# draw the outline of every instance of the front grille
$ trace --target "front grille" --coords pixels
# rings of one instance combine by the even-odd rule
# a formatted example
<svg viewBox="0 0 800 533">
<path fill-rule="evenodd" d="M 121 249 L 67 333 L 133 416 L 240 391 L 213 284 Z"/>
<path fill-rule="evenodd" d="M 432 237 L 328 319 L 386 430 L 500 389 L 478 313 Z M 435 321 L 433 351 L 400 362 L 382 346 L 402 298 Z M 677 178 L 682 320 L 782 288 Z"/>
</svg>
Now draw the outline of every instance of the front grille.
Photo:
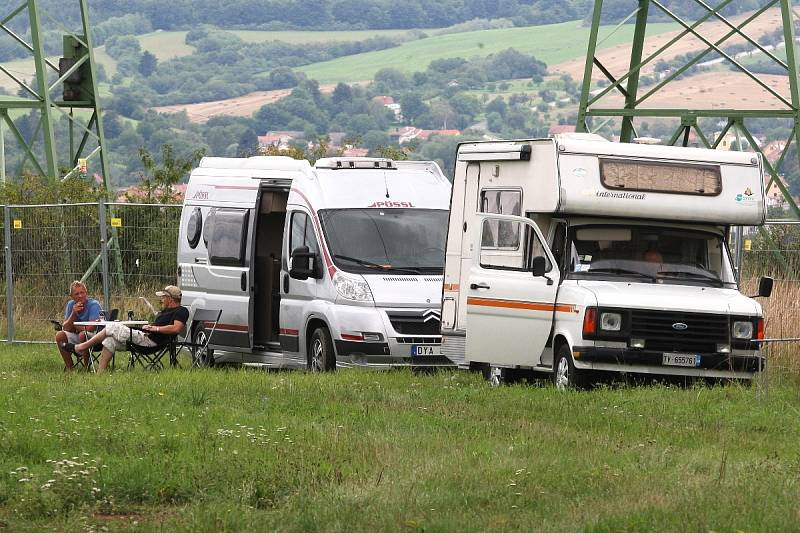
<svg viewBox="0 0 800 533">
<path fill-rule="evenodd" d="M 729 340 L 729 319 L 725 315 L 639 310 L 633 309 L 631 313 L 631 338 L 645 339 L 645 348 L 649 350 L 698 352 L 709 353 L 717 351 L 716 344 L 727 344 Z M 681 332 L 671 327 L 677 323 L 686 324 L 687 328 Z"/>
<path fill-rule="evenodd" d="M 392 326 L 397 333 L 404 335 L 440 335 L 440 321 L 437 315 L 425 315 L 421 313 L 387 313 Z"/>
<path fill-rule="evenodd" d="M 420 344 L 441 345 L 441 337 L 396 337 L 396 342 L 400 344 Z"/>
</svg>

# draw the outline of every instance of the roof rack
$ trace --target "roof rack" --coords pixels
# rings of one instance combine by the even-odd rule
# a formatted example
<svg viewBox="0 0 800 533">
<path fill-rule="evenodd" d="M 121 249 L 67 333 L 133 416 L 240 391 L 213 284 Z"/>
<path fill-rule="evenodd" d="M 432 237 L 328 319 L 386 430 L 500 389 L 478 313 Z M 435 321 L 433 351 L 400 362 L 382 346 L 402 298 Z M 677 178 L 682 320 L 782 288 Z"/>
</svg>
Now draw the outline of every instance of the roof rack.
<svg viewBox="0 0 800 533">
<path fill-rule="evenodd" d="M 334 170 L 345 169 L 372 169 L 395 170 L 397 168 L 393 160 L 384 158 L 376 158 L 356 157 L 350 158 L 344 157 L 320 158 L 314 166 L 317 169 L 330 169 Z"/>
</svg>

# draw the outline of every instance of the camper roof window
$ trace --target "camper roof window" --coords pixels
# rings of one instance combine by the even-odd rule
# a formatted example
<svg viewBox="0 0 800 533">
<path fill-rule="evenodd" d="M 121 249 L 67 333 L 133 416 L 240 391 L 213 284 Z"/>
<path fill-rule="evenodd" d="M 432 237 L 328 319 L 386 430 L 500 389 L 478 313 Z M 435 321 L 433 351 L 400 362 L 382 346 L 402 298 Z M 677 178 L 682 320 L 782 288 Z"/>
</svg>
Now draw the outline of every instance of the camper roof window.
<svg viewBox="0 0 800 533">
<path fill-rule="evenodd" d="M 720 170 L 719 165 L 706 165 L 600 158 L 600 165 L 601 182 L 607 189 L 714 196 L 720 194 L 722 189 Z"/>
</svg>

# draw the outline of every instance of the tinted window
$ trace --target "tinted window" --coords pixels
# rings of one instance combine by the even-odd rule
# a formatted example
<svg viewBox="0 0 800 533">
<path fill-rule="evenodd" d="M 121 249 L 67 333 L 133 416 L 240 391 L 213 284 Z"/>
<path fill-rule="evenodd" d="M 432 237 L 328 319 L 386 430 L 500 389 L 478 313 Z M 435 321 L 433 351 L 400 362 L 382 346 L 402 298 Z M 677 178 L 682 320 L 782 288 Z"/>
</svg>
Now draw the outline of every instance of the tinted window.
<svg viewBox="0 0 800 533">
<path fill-rule="evenodd" d="M 510 221 L 502 221 L 508 226 L 508 230 L 514 234 L 521 237 L 516 247 L 508 246 L 501 248 L 489 245 L 481 245 L 481 267 L 491 269 L 531 271 L 533 258 L 539 256 L 547 258 L 543 244 L 530 226 L 522 222 Z M 485 236 L 491 229 L 492 223 L 498 221 L 484 220 L 483 235 Z M 551 266 L 548 259 L 546 270 L 550 271 Z"/>
<path fill-rule="evenodd" d="M 483 190 L 481 194 L 480 211 L 487 213 L 521 216 L 521 190 Z M 519 244 L 519 234 L 515 232 L 519 227 L 507 221 L 489 220 L 484 224 L 482 240 L 482 246 L 502 248 L 517 248 Z"/>
<path fill-rule="evenodd" d="M 215 265 L 240 266 L 244 265 L 246 245 L 248 210 L 218 209 L 213 211 L 213 230 L 209 240 L 209 258 L 211 263 Z"/>
<path fill-rule="evenodd" d="M 187 226 L 187 240 L 190 248 L 194 249 L 199 242 L 202 230 L 202 213 L 199 207 L 194 209 L 189 219 Z"/>
</svg>

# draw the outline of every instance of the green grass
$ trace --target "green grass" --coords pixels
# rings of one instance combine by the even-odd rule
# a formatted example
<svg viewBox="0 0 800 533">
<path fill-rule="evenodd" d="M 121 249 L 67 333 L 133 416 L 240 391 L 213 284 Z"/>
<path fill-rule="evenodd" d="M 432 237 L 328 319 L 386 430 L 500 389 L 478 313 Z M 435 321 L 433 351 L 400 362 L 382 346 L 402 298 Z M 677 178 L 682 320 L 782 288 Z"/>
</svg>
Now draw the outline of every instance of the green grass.
<svg viewBox="0 0 800 533">
<path fill-rule="evenodd" d="M 377 70 L 387 67 L 395 68 L 408 73 L 425 70 L 432 60 L 444 58 L 484 56 L 513 47 L 523 53 L 532 54 L 549 65 L 585 56 L 589 32 L 589 28 L 582 25 L 579 20 L 564 23 L 540 26 L 476 31 L 436 36 L 406 43 L 394 48 L 344 57 L 299 68 L 310 77 L 324 83 L 348 82 L 371 79 Z M 613 28 L 607 27 L 600 35 L 600 49 L 631 42 L 634 25 L 626 25 L 606 38 Z M 648 36 L 680 28 L 675 24 L 648 24 Z"/>
<path fill-rule="evenodd" d="M 0 528 L 19 529 L 206 531 L 230 530 L 465 531 L 504 530 L 679 531 L 787 530 L 797 528 L 800 469 L 798 414 L 800 394 L 791 382 L 771 383 L 769 399 L 758 398 L 758 388 L 624 388 L 560 394 L 551 387 L 519 386 L 491 389 L 473 374 L 454 372 L 418 376 L 409 372 L 340 371 L 333 375 L 215 369 L 199 371 L 117 371 L 109 375 L 63 374 L 53 347 L 0 347 Z"/>
</svg>

